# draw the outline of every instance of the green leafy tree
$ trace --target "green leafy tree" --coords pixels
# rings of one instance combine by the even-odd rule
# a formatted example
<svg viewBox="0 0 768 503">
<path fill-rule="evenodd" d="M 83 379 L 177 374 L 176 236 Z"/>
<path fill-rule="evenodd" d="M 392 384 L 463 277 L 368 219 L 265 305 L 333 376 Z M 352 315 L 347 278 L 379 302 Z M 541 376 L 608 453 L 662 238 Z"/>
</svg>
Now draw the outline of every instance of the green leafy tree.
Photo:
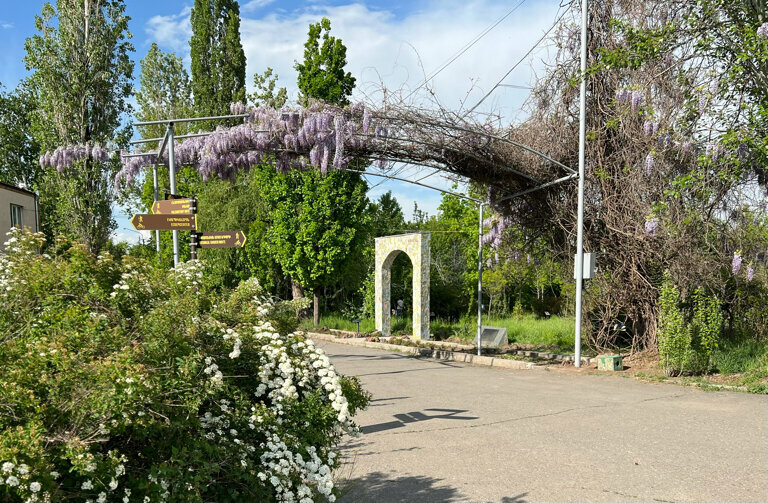
<svg viewBox="0 0 768 503">
<path fill-rule="evenodd" d="M 341 40 L 330 35 L 331 23 L 329 19 L 324 17 L 319 23 L 310 24 L 307 42 L 305 44 L 304 59 L 302 63 L 296 62 L 295 67 L 299 74 L 298 81 L 298 86 L 301 93 L 301 101 L 305 103 L 310 99 L 318 99 L 331 103 L 346 105 L 355 85 L 355 80 L 351 73 L 343 71 L 347 63 L 346 56 L 346 48 Z"/>
<path fill-rule="evenodd" d="M 269 67 L 262 74 L 254 73 L 254 84 L 255 92 L 248 94 L 249 102 L 255 106 L 265 106 L 277 109 L 281 108 L 287 102 L 287 91 L 285 87 L 281 87 L 277 88 L 278 75 L 273 73 L 273 69 Z"/>
<path fill-rule="evenodd" d="M 274 209 L 269 233 L 271 248 L 278 263 L 291 278 L 294 298 L 303 297 L 303 289 L 310 289 L 314 295 L 314 323 L 319 323 L 319 298 L 323 289 L 340 283 L 340 278 L 349 277 L 351 265 L 361 256 L 368 224 L 368 201 L 366 196 L 367 184 L 357 173 L 335 172 L 325 175 L 313 170 L 283 174 L 277 173 L 271 168 L 264 170 L 265 196 Z M 346 59 L 346 47 L 337 39 L 329 35 L 330 21 L 324 17 L 320 23 L 311 24 L 304 54 L 304 62 L 295 64 L 299 73 L 298 84 L 303 100 L 316 99 L 337 104 L 346 104 L 354 86 L 354 78 L 343 70 Z M 362 277 L 365 272 L 359 268 L 356 274 Z"/>
<path fill-rule="evenodd" d="M 228 114 L 231 102 L 245 102 L 245 71 L 246 61 L 240 38 L 240 22 L 238 1 L 232 0 L 195 0 L 191 13 L 192 36 L 190 40 L 191 69 L 195 111 L 202 116 Z"/>
<path fill-rule="evenodd" d="M 182 59 L 173 53 L 166 53 L 159 49 L 156 43 L 152 43 L 147 55 L 140 61 L 141 73 L 139 77 L 140 87 L 136 94 L 136 99 L 138 106 L 136 117 L 138 121 L 151 121 L 187 117 L 191 116 L 193 112 L 192 91 L 189 75 L 183 64 Z M 138 128 L 143 137 L 159 137 L 165 134 L 165 125 L 151 125 Z M 184 134 L 187 123 L 182 123 L 175 126 L 177 134 Z"/>
<path fill-rule="evenodd" d="M 34 129 L 42 148 L 49 150 L 61 145 L 88 145 L 125 144 L 129 134 L 128 127 L 119 132 L 122 114 L 131 110 L 127 100 L 132 90 L 133 64 L 128 53 L 133 50 L 124 3 L 119 0 L 73 2 L 59 0 L 55 7 L 47 2 L 34 22 L 38 33 L 26 40 L 26 67 L 33 72 L 29 81 L 39 108 Z M 100 162 L 89 156 L 76 162 L 72 168 L 58 172 L 52 169 L 46 172 L 41 191 L 45 206 L 44 219 L 48 218 L 48 226 L 74 236 L 92 251 L 98 251 L 104 246 L 115 226 L 111 213 L 113 175 L 117 161 Z"/>
<path fill-rule="evenodd" d="M 34 96 L 24 80 L 13 92 L 0 94 L 0 181 L 11 184 L 24 186 L 30 189 L 36 190 L 42 173 L 39 163 L 40 147 L 32 132 L 32 121 L 38 107 Z"/>
</svg>

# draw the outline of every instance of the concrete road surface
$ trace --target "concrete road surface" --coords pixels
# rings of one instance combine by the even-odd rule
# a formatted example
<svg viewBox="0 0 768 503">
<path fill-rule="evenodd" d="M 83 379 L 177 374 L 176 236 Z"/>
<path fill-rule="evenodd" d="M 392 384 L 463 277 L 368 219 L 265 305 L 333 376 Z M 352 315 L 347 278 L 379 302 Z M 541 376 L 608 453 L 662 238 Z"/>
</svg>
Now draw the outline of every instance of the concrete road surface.
<svg viewBox="0 0 768 503">
<path fill-rule="evenodd" d="M 666 384 L 653 384 L 607 375 L 584 375 L 542 370 L 504 370 L 422 359 L 377 350 L 318 341 L 341 373 L 360 376 L 366 388 L 374 395 L 370 408 L 356 416 L 364 435 L 349 440 L 343 448 L 347 463 L 341 470 L 342 502 L 496 502 L 503 503 L 536 502 L 768 502 L 768 397 L 731 392 L 704 392 L 697 389 Z"/>
</svg>

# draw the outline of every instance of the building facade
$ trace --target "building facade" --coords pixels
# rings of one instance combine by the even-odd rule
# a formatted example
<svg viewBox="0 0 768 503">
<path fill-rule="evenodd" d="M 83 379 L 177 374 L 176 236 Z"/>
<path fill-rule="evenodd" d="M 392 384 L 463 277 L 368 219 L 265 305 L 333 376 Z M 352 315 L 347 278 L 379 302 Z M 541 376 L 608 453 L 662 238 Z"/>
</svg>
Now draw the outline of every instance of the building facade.
<svg viewBox="0 0 768 503">
<path fill-rule="evenodd" d="M 26 228 L 34 232 L 39 232 L 39 223 L 38 202 L 37 195 L 33 192 L 0 182 L 0 251 L 2 251 L 6 233 L 13 227 Z"/>
</svg>

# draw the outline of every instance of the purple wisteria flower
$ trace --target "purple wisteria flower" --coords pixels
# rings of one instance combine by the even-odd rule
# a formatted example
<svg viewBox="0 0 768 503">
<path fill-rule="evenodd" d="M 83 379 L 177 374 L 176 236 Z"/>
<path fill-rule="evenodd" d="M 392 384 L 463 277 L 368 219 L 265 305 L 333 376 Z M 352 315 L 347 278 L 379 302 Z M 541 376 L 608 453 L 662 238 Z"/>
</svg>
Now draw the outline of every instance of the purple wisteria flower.
<svg viewBox="0 0 768 503">
<path fill-rule="evenodd" d="M 740 254 L 735 252 L 732 261 L 732 274 L 736 276 L 739 272 L 741 268 L 742 262 L 742 258 Z"/>
<path fill-rule="evenodd" d="M 645 165 L 646 175 L 649 176 L 652 172 L 654 165 L 654 158 L 653 156 L 650 152 L 646 157 L 645 161 Z"/>
<path fill-rule="evenodd" d="M 716 95 L 719 87 L 719 78 L 715 78 L 710 82 L 709 86 L 709 90 L 712 95 Z"/>
<path fill-rule="evenodd" d="M 631 100 L 632 110 L 635 111 L 641 106 L 643 99 L 643 95 L 641 91 L 633 91 L 631 95 Z"/>
<path fill-rule="evenodd" d="M 756 32 L 757 36 L 763 38 L 768 38 L 768 22 L 765 22 L 767 23 L 763 23 L 760 27 L 759 26 Z"/>
<path fill-rule="evenodd" d="M 625 103 L 630 101 L 632 94 L 631 92 L 625 89 L 622 89 L 617 91 L 615 97 L 617 102 L 621 103 Z"/>
<path fill-rule="evenodd" d="M 737 149 L 737 156 L 740 161 L 743 161 L 748 157 L 749 153 L 749 149 L 746 143 L 740 143 Z"/>
<path fill-rule="evenodd" d="M 748 282 L 751 282 L 753 280 L 754 276 L 754 270 L 751 266 L 747 266 L 746 269 L 747 278 Z"/>
<path fill-rule="evenodd" d="M 645 230 L 646 234 L 652 237 L 656 237 L 656 232 L 659 222 L 657 218 L 653 218 L 645 222 Z"/>
<path fill-rule="evenodd" d="M 650 121 L 645 121 L 643 127 L 645 135 L 651 135 L 652 133 L 653 127 L 653 123 Z"/>
</svg>

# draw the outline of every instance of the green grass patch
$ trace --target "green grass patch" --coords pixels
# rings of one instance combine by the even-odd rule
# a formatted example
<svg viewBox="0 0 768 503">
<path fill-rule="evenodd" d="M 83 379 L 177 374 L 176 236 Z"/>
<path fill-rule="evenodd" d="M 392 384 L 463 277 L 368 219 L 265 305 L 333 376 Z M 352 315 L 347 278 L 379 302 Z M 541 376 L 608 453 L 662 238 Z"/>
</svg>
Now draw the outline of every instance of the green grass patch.
<svg viewBox="0 0 768 503">
<path fill-rule="evenodd" d="M 521 317 L 515 317 L 483 319 L 483 324 L 506 328 L 510 343 L 543 346 L 553 346 L 558 348 L 554 351 L 574 352 L 574 320 L 570 317 L 553 316 L 548 319 L 539 318 L 534 315 L 525 315 Z M 468 344 L 472 343 L 477 329 L 476 318 L 464 317 L 459 323 L 441 319 L 433 320 L 430 326 L 431 332 L 436 340 L 456 339 Z M 343 330 L 356 331 L 356 323 L 338 314 L 331 313 L 320 317 L 320 327 Z M 411 316 L 391 317 L 392 335 L 412 334 Z M 368 333 L 375 331 L 374 320 L 365 318 L 360 324 L 360 333 Z M 305 319 L 300 326 L 305 330 L 312 330 L 313 324 L 311 319 Z"/>
<path fill-rule="evenodd" d="M 714 369 L 721 374 L 726 375 L 740 374 L 740 379 L 734 384 L 745 387 L 750 393 L 766 393 L 768 389 L 766 382 L 768 378 L 768 349 L 764 342 L 748 339 L 740 339 L 742 340 L 722 341 L 720 346 L 713 354 Z"/>
</svg>

